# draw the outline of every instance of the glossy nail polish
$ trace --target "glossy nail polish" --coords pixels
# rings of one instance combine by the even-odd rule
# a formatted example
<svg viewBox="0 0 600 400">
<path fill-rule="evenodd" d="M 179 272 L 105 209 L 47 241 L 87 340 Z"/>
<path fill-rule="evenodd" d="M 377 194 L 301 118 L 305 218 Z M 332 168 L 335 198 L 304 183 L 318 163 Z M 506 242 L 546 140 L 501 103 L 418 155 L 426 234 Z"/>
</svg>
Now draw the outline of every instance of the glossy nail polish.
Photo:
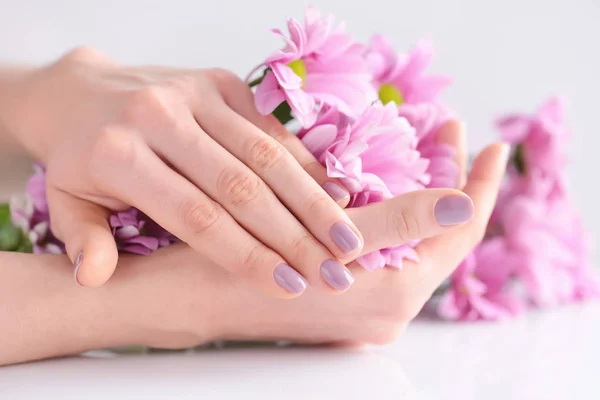
<svg viewBox="0 0 600 400">
<path fill-rule="evenodd" d="M 333 288 L 339 291 L 344 291 L 348 289 L 354 282 L 354 278 L 352 274 L 345 266 L 338 262 L 334 260 L 326 260 L 321 264 L 320 271 L 321 277 Z"/>
<path fill-rule="evenodd" d="M 306 280 L 295 270 L 291 267 L 286 264 L 280 264 L 274 269 L 273 273 L 273 277 L 276 283 L 283 288 L 288 291 L 295 294 L 299 294 L 305 291 L 307 286 Z"/>
<path fill-rule="evenodd" d="M 77 256 L 74 263 L 74 278 L 76 283 L 80 286 L 82 286 L 79 282 L 77 276 L 78 270 L 83 260 L 83 252 L 80 252 Z"/>
<path fill-rule="evenodd" d="M 441 226 L 448 226 L 460 224 L 467 222 L 473 217 L 474 209 L 473 202 L 469 197 L 460 195 L 452 195 L 441 198 L 437 201 L 434 212 L 436 219 Z"/>
<path fill-rule="evenodd" d="M 350 227 L 349 225 L 344 222 L 336 222 L 330 229 L 330 236 L 336 244 L 343 252 L 347 254 L 352 252 L 360 248 L 362 244 L 360 238 L 356 234 Z"/>
<path fill-rule="evenodd" d="M 324 189 L 330 196 L 334 201 L 339 202 L 350 197 L 348 192 L 347 192 L 339 185 L 335 183 L 331 182 L 326 182 L 322 185 Z"/>
</svg>

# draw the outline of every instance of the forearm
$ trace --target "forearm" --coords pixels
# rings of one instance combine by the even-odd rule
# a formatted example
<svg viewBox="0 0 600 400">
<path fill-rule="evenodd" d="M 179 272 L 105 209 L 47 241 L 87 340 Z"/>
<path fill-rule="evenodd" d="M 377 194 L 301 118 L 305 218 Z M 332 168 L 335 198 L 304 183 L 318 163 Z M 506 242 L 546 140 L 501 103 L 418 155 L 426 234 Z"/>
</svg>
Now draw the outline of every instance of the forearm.
<svg viewBox="0 0 600 400">
<path fill-rule="evenodd" d="M 139 335 L 139 330 L 130 314 L 133 304 L 123 285 L 117 281 L 98 290 L 87 290 L 74 285 L 72 277 L 72 266 L 65 256 L 45 256 L 0 252 L 0 365 L 15 363 L 81 352 L 92 349 L 129 344 Z"/>
<path fill-rule="evenodd" d="M 21 152 L 25 149 L 20 143 L 18 136 L 20 133 L 17 126 L 19 118 L 28 117 L 23 115 L 23 103 L 27 102 L 27 93 L 24 89 L 28 78 L 34 70 L 30 67 L 20 66 L 0 65 L 0 153 L 8 153 Z"/>
<path fill-rule="evenodd" d="M 178 245 L 155 253 L 151 258 L 139 256 L 121 256 L 115 274 L 107 284 L 97 289 L 81 288 L 74 283 L 72 265 L 66 256 L 21 254 L 0 252 L 0 365 L 4 365 L 79 353 L 90 350 L 139 344 L 158 347 L 190 347 L 222 337 L 223 326 L 232 325 L 230 319 L 240 315 L 240 310 L 234 315 L 228 315 L 227 310 L 231 309 L 229 302 L 235 295 L 235 290 L 221 269 L 207 263 L 189 263 L 190 252 L 177 253 Z"/>
</svg>

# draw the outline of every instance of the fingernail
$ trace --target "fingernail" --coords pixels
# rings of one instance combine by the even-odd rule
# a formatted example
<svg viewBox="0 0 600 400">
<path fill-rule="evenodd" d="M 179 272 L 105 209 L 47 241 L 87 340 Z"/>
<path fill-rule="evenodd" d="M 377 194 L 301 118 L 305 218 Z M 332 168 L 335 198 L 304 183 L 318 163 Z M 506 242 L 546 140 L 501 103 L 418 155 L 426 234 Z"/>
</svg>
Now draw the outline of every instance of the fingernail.
<svg viewBox="0 0 600 400">
<path fill-rule="evenodd" d="M 343 265 L 336 261 L 332 260 L 325 260 L 321 265 L 320 269 L 320 273 L 323 279 L 333 288 L 339 291 L 344 291 L 348 289 L 355 281 L 353 276 L 349 270 Z"/>
<path fill-rule="evenodd" d="M 74 263 L 74 279 L 77 284 L 81 287 L 83 287 L 79 282 L 77 276 L 78 270 L 82 262 L 83 258 L 83 252 L 81 251 L 77 256 Z"/>
<path fill-rule="evenodd" d="M 452 195 L 441 198 L 436 204 L 434 211 L 436 219 L 441 226 L 449 226 L 463 223 L 469 221 L 472 217 L 474 212 L 474 208 L 472 200 L 469 197 L 460 195 Z"/>
<path fill-rule="evenodd" d="M 361 247 L 361 240 L 346 222 L 338 222 L 333 224 L 330 230 L 330 235 L 332 239 L 337 245 L 341 250 L 348 254 L 356 250 Z"/>
<path fill-rule="evenodd" d="M 329 194 L 334 201 L 339 202 L 350 197 L 348 192 L 347 192 L 339 185 L 335 183 L 331 182 L 326 182 L 322 185 L 324 189 L 328 194 Z"/>
<path fill-rule="evenodd" d="M 288 265 L 284 264 L 279 264 L 274 270 L 273 275 L 275 282 L 286 290 L 290 292 L 295 294 L 299 294 L 305 291 L 307 286 L 306 280 L 296 271 Z"/>
</svg>

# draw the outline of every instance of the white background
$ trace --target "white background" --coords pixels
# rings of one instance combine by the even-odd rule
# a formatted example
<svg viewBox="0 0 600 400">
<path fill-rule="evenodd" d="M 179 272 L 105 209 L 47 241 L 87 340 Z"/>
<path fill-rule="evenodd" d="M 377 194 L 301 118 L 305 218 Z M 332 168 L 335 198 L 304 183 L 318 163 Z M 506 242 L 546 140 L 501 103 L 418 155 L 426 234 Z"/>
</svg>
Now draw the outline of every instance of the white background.
<svg viewBox="0 0 600 400">
<path fill-rule="evenodd" d="M 600 391 L 597 384 L 598 339 L 600 310 L 596 304 L 538 314 L 500 326 L 483 324 L 474 326 L 415 323 L 397 344 L 365 353 L 342 352 L 333 354 L 320 351 L 286 352 L 255 351 L 236 353 L 116 359 L 106 362 L 79 360 L 53 361 L 0 369 L 0 398 L 108 398 L 120 392 L 124 398 L 286 398 L 467 399 L 597 399 Z M 597 196 L 600 101 L 600 1 L 596 0 L 367 0 L 315 0 L 314 4 L 343 18 L 359 39 L 366 40 L 374 32 L 386 33 L 400 49 L 405 49 L 425 34 L 431 35 L 439 50 L 432 70 L 454 76 L 455 84 L 445 95 L 445 100 L 462 114 L 468 126 L 470 146 L 474 151 L 495 139 L 491 122 L 501 111 L 532 110 L 547 96 L 559 92 L 569 99 L 568 118 L 576 136 L 570 146 L 572 189 L 590 230 L 600 225 Z M 0 0 L 0 61 L 49 62 L 71 48 L 82 44 L 95 47 L 125 63 L 229 68 L 242 75 L 280 44 L 266 32 L 271 27 L 284 28 L 286 15 L 301 17 L 303 1 L 277 0 L 166 0 L 156 1 Z M 13 162 L 0 158 L 0 182 L 13 175 Z"/>
<path fill-rule="evenodd" d="M 596 0 L 367 0 L 314 0 L 312 4 L 345 20 L 349 30 L 361 40 L 367 40 L 375 31 L 387 34 L 399 49 L 406 49 L 424 35 L 431 35 L 438 49 L 438 55 L 432 70 L 451 75 L 456 80 L 444 99 L 461 114 L 468 125 L 470 145 L 473 152 L 496 138 L 491 123 L 500 113 L 513 110 L 533 110 L 550 94 L 562 94 L 568 98 L 568 118 L 575 134 L 570 150 L 572 160 L 571 177 L 577 203 L 581 207 L 590 230 L 600 225 L 600 214 L 593 188 L 597 185 L 598 151 L 600 144 L 600 113 L 597 106 L 600 101 L 600 1 Z M 285 28 L 286 15 L 301 18 L 304 0 L 85 0 L 0 0 L 0 61 L 49 62 L 67 50 L 79 45 L 93 46 L 122 62 L 132 64 L 148 63 L 192 67 L 226 67 L 242 75 L 281 44 L 266 31 L 273 27 Z"/>
</svg>

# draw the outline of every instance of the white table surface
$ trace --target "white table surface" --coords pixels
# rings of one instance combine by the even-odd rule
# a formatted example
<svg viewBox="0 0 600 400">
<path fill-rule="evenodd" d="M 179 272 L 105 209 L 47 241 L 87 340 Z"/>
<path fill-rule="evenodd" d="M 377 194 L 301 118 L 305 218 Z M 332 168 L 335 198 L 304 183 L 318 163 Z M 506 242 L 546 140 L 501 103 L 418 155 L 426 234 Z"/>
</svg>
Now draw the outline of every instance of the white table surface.
<svg viewBox="0 0 600 400">
<path fill-rule="evenodd" d="M 595 303 L 533 313 L 524 318 L 501 324 L 452 324 L 428 321 L 415 321 L 396 343 L 387 346 L 364 349 L 290 348 L 253 348 L 198 351 L 190 354 L 165 354 L 108 356 L 104 354 L 46 361 L 0 368 L 0 399 L 284 399 L 396 399 L 524 400 L 573 399 L 600 399 L 600 304 Z"/>
</svg>

